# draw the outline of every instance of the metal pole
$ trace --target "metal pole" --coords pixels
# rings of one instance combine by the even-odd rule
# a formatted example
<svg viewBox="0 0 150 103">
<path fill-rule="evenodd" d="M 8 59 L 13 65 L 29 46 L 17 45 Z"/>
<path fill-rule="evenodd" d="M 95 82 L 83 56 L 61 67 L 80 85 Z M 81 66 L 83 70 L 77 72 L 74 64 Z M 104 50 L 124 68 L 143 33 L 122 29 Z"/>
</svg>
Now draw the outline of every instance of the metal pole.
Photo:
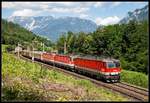
<svg viewBox="0 0 150 103">
<path fill-rule="evenodd" d="M 41 60 L 43 60 L 42 56 L 43 52 L 40 52 Z"/>
<path fill-rule="evenodd" d="M 44 51 L 44 42 L 43 44 L 43 53 Z"/>
<path fill-rule="evenodd" d="M 19 42 L 18 44 L 18 59 L 19 57 Z"/>
<path fill-rule="evenodd" d="M 32 44 L 32 50 L 33 48 L 32 53 L 32 60 L 34 63 L 34 48 Z"/>
<path fill-rule="evenodd" d="M 64 43 L 64 54 L 66 54 L 66 40 Z"/>
<path fill-rule="evenodd" d="M 43 60 L 42 54 L 43 54 L 41 51 L 41 60 Z"/>
<path fill-rule="evenodd" d="M 42 55 L 43 53 L 41 51 L 41 60 L 43 60 Z M 42 41 L 41 44 L 42 46 Z"/>
</svg>

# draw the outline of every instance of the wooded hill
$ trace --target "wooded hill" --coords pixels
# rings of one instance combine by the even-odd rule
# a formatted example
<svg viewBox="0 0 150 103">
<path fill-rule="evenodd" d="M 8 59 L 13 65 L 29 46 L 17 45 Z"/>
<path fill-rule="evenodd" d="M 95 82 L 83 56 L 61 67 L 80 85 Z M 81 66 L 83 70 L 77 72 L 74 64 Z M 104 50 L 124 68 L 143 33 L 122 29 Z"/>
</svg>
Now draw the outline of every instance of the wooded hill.
<svg viewBox="0 0 150 103">
<path fill-rule="evenodd" d="M 1 37 L 2 43 L 2 44 L 17 45 L 19 43 L 23 45 L 31 45 L 33 41 L 35 41 L 37 42 L 35 43 L 41 45 L 39 44 L 43 43 L 47 46 L 51 46 L 52 44 L 52 42 L 46 38 L 42 37 L 39 36 L 35 34 L 30 31 L 29 31 L 17 24 L 15 24 L 11 22 L 5 21 L 7 20 L 2 19 L 1 26 L 2 24 L 2 29 L 1 27 L 2 33 Z"/>
</svg>

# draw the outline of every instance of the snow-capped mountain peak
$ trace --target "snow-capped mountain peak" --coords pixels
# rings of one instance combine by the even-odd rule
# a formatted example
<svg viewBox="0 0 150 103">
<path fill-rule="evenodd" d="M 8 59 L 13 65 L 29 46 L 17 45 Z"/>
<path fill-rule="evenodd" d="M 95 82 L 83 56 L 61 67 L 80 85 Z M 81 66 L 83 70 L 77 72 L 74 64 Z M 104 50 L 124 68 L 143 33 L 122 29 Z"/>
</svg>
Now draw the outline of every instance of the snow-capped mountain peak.
<svg viewBox="0 0 150 103">
<path fill-rule="evenodd" d="M 121 20 L 120 21 L 119 23 L 127 23 L 131 20 L 141 21 L 146 20 L 148 20 L 148 5 L 146 5 L 146 6 L 140 9 L 137 9 L 131 12 L 131 11 L 126 14 L 128 15 Z"/>
</svg>

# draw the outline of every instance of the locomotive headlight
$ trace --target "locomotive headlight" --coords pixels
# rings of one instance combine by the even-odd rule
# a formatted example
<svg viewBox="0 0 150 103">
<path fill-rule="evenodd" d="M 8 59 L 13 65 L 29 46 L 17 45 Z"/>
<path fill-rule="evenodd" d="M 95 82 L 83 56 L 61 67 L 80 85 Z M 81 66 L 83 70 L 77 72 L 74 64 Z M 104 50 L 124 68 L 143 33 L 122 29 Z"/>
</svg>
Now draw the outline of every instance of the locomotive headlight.
<svg viewBox="0 0 150 103">
<path fill-rule="evenodd" d="M 110 75 L 110 73 L 105 73 L 105 75 Z"/>
<path fill-rule="evenodd" d="M 119 73 L 118 72 L 112 72 L 111 75 L 115 75 Z"/>
<path fill-rule="evenodd" d="M 70 66 L 74 66 L 74 64 L 70 64 Z"/>
<path fill-rule="evenodd" d="M 118 72 L 115 72 L 115 74 L 118 74 Z"/>
</svg>

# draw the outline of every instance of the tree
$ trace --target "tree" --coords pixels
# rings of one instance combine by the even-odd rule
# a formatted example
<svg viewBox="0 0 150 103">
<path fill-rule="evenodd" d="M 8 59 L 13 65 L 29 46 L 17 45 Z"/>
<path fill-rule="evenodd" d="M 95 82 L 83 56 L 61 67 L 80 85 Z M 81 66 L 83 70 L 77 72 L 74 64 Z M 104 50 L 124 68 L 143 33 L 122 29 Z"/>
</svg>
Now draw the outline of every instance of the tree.
<svg viewBox="0 0 150 103">
<path fill-rule="evenodd" d="M 63 36 L 62 34 L 58 40 L 57 39 L 57 44 L 56 44 L 58 52 L 60 53 L 64 53 L 64 44 L 66 40 L 66 37 L 64 33 Z"/>
</svg>

